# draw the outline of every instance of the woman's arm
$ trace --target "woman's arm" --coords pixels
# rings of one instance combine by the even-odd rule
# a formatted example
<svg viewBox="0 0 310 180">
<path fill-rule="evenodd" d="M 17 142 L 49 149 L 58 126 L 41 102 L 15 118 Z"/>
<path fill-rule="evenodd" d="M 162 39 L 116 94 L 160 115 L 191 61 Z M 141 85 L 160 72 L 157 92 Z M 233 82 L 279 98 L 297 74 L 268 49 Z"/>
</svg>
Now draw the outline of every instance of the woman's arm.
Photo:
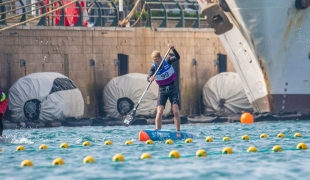
<svg viewBox="0 0 310 180">
<path fill-rule="evenodd" d="M 154 72 L 155 74 L 155 67 L 152 65 L 149 70 L 148 74 L 147 81 L 150 82 L 150 77 L 153 76 Z"/>
<path fill-rule="evenodd" d="M 168 46 L 173 52 L 174 56 L 171 56 L 166 59 L 166 61 L 170 64 L 175 61 L 176 61 L 180 60 L 180 56 L 176 50 L 173 44 L 168 44 Z"/>
</svg>

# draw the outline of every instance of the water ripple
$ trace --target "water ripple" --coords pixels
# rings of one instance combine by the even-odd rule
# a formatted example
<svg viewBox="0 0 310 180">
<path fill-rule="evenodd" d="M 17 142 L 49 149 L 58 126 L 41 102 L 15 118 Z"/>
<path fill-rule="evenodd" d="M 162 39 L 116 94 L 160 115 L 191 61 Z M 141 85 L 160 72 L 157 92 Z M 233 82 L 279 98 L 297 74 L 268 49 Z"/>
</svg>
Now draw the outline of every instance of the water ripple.
<svg viewBox="0 0 310 180">
<path fill-rule="evenodd" d="M 2 179 L 121 179 L 295 179 L 307 176 L 310 172 L 308 166 L 310 162 L 309 151 L 295 150 L 297 144 L 303 142 L 310 146 L 310 124 L 306 121 L 290 121 L 261 122 L 250 125 L 243 125 L 239 123 L 186 124 L 181 126 L 181 130 L 197 135 L 198 138 L 194 139 L 194 143 L 186 144 L 182 141 L 176 141 L 171 146 L 162 141 L 155 142 L 152 146 L 138 140 L 138 132 L 142 129 L 154 128 L 153 125 L 125 127 L 121 126 L 103 127 L 61 127 L 55 128 L 6 130 L 5 132 L 13 141 L 8 144 L 0 144 L 2 151 L 0 155 L 0 175 Z M 19 168 L 20 163 L 25 159 L 30 159 L 34 164 L 34 168 Z M 66 164 L 60 167 L 52 167 L 52 161 L 58 157 L 63 158 Z M 112 157 L 119 152 L 125 157 L 125 163 L 112 162 Z M 195 154 L 198 149 L 205 149 L 209 155 L 205 158 L 195 158 Z M 171 150 L 178 150 L 181 155 L 181 159 L 171 159 L 167 157 Z M 97 161 L 93 164 L 82 164 L 83 158 L 89 155 L 93 156 Z M 233 149 L 234 154 L 229 155 L 221 154 L 222 149 L 228 146 Z M 284 152 L 276 153 L 271 152 L 272 147 L 277 144 L 282 146 Z M 144 160 L 139 160 L 140 155 L 144 153 L 152 154 L 152 159 Z M 259 153 L 246 153 L 248 146 L 256 146 Z M 60 149 L 59 145 L 65 141 L 70 145 L 70 149 Z M 48 150 L 38 150 L 39 146 L 44 143 L 48 145 Z M 209 143 L 205 142 L 205 136 L 211 136 L 215 142 Z M 251 140 L 247 141 L 241 140 L 241 135 L 248 134 Z M 23 145 L 26 150 L 18 152 L 14 150 L 19 145 Z M 91 141 L 91 147 L 82 147 L 83 141 Z M 109 139 L 113 141 L 113 145 L 105 146 L 104 142 Z M 303 137 L 298 139 L 293 137 L 296 132 L 300 132 Z M 223 136 L 229 136 L 232 141 L 226 142 L 222 141 Z M 262 132 L 270 136 L 266 139 L 260 139 Z M 132 140 L 134 145 L 125 145 L 126 140 Z M 174 129 L 174 125 L 165 125 L 165 129 Z M 284 139 L 276 137 L 281 132 L 285 135 Z"/>
</svg>

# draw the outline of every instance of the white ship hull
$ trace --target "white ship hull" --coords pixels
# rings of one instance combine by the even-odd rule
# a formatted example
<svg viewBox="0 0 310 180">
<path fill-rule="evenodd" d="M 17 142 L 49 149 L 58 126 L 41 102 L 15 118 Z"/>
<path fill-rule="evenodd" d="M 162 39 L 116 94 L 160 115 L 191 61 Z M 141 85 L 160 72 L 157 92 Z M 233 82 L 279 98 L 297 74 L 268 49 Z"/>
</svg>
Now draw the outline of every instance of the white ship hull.
<svg viewBox="0 0 310 180">
<path fill-rule="evenodd" d="M 291 113 L 302 112 L 306 112 L 310 110 L 310 7 L 303 9 L 296 9 L 294 0 L 225 0 L 230 11 L 224 13 L 233 27 L 226 32 L 222 33 L 218 31 L 219 37 L 238 74 L 240 75 L 248 98 L 253 107 L 256 112 L 287 112 Z M 205 1 L 198 1 L 203 11 L 211 5 Z"/>
</svg>

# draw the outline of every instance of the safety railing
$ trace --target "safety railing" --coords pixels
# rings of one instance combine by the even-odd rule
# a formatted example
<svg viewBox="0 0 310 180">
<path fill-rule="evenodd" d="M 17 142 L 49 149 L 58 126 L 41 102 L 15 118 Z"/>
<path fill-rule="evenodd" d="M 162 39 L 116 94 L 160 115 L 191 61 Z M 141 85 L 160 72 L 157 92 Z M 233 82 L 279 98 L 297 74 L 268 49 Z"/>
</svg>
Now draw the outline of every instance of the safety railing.
<svg viewBox="0 0 310 180">
<path fill-rule="evenodd" d="M 0 25 L 7 25 L 7 27 L 0 27 L 0 31 L 21 25 L 54 26 L 84 26 L 88 27 L 97 26 L 119 26 L 120 19 L 118 7 L 112 0 L 32 0 L 31 3 L 25 4 L 26 0 L 0 0 Z M 196 0 L 175 0 L 165 1 L 154 0 L 150 1 L 136 1 L 136 4 L 140 3 L 140 10 L 143 5 L 142 11 L 146 10 L 146 19 L 138 19 L 145 23 L 139 23 L 140 26 L 151 27 L 154 21 L 161 21 L 159 27 L 168 27 L 169 22 L 177 22 L 175 26 L 180 28 L 187 27 L 186 22 L 193 23 L 190 27 L 199 28 L 201 22 L 207 22 L 201 17 L 199 6 Z M 137 11 L 134 7 L 132 11 Z M 130 19 L 134 17 L 125 17 Z"/>
<path fill-rule="evenodd" d="M 8 25 L 8 27 L 0 28 L 0 31 L 14 27 L 20 25 L 26 25 L 26 23 L 34 22 L 36 19 L 39 23 L 33 25 L 42 26 L 118 26 L 119 12 L 116 5 L 112 1 L 102 0 L 93 0 L 89 1 L 79 0 L 37 0 L 36 2 L 25 5 L 25 0 L 16 0 L 4 2 L 0 0 L 0 25 Z"/>
<path fill-rule="evenodd" d="M 199 6 L 196 0 L 176 0 L 164 1 L 154 0 L 152 1 L 145 1 L 148 14 L 146 26 L 148 27 L 152 27 L 152 23 L 156 20 L 161 20 L 159 27 L 168 27 L 168 21 L 175 21 L 178 23 L 174 26 L 181 28 L 186 27 L 186 22 L 192 22 L 192 26 L 191 27 L 195 28 L 199 28 L 201 22 L 206 22 L 206 20 L 201 16 Z"/>
<path fill-rule="evenodd" d="M 110 23 L 110 26 L 118 26 L 119 14 L 119 12 L 117 6 L 111 1 L 110 1 L 97 0 L 90 3 L 87 9 L 89 13 L 88 14 L 88 19 L 89 17 L 88 23 L 93 26 L 106 26 L 107 23 Z"/>
</svg>

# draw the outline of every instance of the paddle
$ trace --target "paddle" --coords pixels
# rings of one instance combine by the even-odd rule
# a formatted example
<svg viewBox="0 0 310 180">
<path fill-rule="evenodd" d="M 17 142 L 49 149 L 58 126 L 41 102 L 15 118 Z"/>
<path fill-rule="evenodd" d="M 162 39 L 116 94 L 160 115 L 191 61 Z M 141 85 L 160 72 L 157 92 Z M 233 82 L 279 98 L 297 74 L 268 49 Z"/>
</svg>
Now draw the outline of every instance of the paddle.
<svg viewBox="0 0 310 180">
<path fill-rule="evenodd" d="M 140 98 L 136 106 L 137 107 L 133 107 L 135 108 L 130 112 L 129 112 L 128 116 L 127 114 L 124 120 L 123 119 L 123 124 L 126 126 L 128 126 L 133 122 L 135 117 L 136 111 L 142 100 L 145 94 L 149 88 L 152 82 L 153 81 L 150 81 L 147 87 Z M 156 75 L 158 72 L 164 60 L 167 56 L 171 49 L 170 47 L 167 52 L 161 62 L 154 74 L 153 76 L 157 76 Z"/>
</svg>

